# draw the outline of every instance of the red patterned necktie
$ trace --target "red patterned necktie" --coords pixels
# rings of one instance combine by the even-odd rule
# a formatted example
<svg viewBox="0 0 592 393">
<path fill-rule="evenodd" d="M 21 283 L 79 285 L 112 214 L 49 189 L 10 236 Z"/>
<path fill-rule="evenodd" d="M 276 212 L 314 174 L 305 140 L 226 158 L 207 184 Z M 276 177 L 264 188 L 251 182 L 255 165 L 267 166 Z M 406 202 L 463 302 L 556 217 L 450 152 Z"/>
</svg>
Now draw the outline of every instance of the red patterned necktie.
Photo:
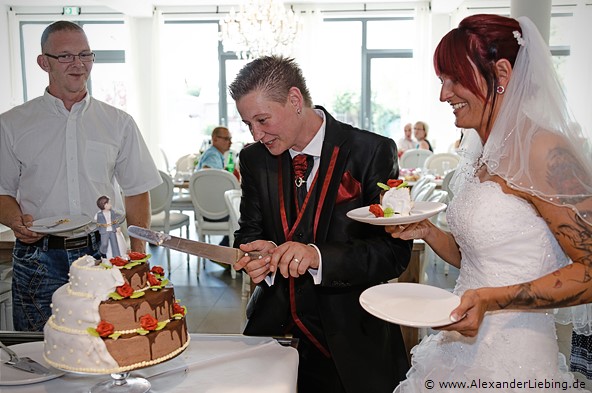
<svg viewBox="0 0 592 393">
<path fill-rule="evenodd" d="M 298 154 L 293 158 L 292 163 L 294 171 L 294 179 L 296 187 L 300 188 L 301 186 L 306 184 L 306 181 L 305 177 L 307 170 L 308 165 L 307 160 L 307 155 L 303 154 Z"/>
<path fill-rule="evenodd" d="M 296 187 L 297 203 L 299 209 L 303 204 L 307 194 L 307 178 L 311 171 L 313 162 L 312 157 L 305 154 L 299 154 L 292 159 L 292 163 L 294 171 L 294 182 Z"/>
</svg>

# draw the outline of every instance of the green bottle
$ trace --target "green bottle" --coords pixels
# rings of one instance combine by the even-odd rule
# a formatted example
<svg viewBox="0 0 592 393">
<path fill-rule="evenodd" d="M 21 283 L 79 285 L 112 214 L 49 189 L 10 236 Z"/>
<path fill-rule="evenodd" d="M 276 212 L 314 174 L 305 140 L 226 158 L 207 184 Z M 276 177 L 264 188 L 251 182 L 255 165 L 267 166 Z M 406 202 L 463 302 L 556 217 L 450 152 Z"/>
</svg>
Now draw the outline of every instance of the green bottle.
<svg viewBox="0 0 592 393">
<path fill-rule="evenodd" d="M 228 158 L 228 162 L 226 168 L 226 170 L 230 172 L 231 173 L 233 173 L 235 168 L 235 165 L 233 157 L 233 152 L 231 151 L 229 151 Z"/>
</svg>

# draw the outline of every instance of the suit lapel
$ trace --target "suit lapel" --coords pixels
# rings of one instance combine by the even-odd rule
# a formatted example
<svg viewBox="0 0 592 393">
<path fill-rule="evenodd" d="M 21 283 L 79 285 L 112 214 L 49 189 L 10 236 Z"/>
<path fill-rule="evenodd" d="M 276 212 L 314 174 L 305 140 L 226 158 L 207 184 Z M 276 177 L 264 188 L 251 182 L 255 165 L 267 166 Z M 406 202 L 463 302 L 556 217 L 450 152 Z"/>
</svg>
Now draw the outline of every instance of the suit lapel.
<svg viewBox="0 0 592 393">
<path fill-rule="evenodd" d="M 291 161 L 289 153 L 287 151 L 278 157 L 274 156 L 270 154 L 266 154 L 266 162 L 267 188 L 269 191 L 269 201 L 273 219 L 274 232 L 278 234 L 278 244 L 286 241 L 284 234 L 282 222 L 282 210 L 280 204 L 280 195 L 279 172 L 281 169 L 282 175 L 282 187 L 284 202 L 284 210 L 289 224 L 294 219 L 290 216 L 293 214 L 291 207 L 291 203 L 293 203 L 293 198 L 291 176 Z M 266 206 L 261 206 L 262 209 L 266 209 Z"/>
<path fill-rule="evenodd" d="M 337 158 L 334 163 L 333 171 L 329 180 L 329 184 L 323 205 L 321 211 L 316 236 L 316 241 L 326 239 L 329 228 L 330 221 L 333 211 L 342 176 L 345 170 L 350 152 L 350 147 L 345 138 L 341 137 L 339 125 L 326 111 L 325 114 L 327 121 L 320 163 L 317 196 L 320 196 L 322 186 L 325 182 L 331 165 L 331 160 L 335 147 L 339 148 Z"/>
</svg>

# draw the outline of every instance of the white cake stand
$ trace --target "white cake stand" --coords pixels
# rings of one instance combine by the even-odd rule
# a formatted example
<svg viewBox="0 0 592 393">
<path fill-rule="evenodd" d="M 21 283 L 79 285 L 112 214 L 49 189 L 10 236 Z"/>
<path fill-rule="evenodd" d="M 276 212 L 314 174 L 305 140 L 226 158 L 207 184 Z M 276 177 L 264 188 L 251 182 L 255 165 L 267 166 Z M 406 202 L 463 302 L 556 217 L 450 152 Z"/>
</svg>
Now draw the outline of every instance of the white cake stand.
<svg viewBox="0 0 592 393">
<path fill-rule="evenodd" d="M 151 387 L 150 382 L 144 378 L 140 377 L 130 377 L 130 371 L 125 371 L 127 372 L 115 373 L 110 374 L 110 379 L 96 383 L 88 391 L 88 393 L 145 393 L 149 391 Z M 88 373 L 57 368 L 63 371 L 74 374 L 87 376 L 92 375 L 107 375 L 103 374 Z"/>
</svg>

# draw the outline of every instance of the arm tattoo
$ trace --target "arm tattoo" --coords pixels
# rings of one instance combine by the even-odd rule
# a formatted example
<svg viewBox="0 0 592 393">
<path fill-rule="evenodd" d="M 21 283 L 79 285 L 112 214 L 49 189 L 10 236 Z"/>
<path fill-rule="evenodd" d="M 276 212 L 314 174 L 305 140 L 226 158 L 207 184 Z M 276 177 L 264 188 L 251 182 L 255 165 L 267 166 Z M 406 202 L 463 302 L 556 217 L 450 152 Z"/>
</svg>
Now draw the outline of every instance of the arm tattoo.
<svg viewBox="0 0 592 393">
<path fill-rule="evenodd" d="M 580 216 L 574 214 L 574 223 L 563 224 L 558 227 L 556 233 L 557 237 L 566 239 L 570 246 L 576 249 L 581 256 L 573 260 L 574 263 L 581 263 L 584 267 L 583 275 L 579 278 L 570 278 L 562 277 L 562 271 L 567 271 L 572 269 L 574 265 L 569 265 L 562 269 L 555 271 L 552 275 L 555 280 L 552 286 L 548 287 L 536 287 L 531 283 L 526 283 L 518 285 L 514 295 L 505 302 L 498 302 L 498 306 L 502 309 L 512 306 L 516 306 L 520 308 L 541 308 L 564 307 L 587 302 L 586 294 L 590 288 L 592 280 L 592 230 Z M 560 298 L 556 297 L 554 290 L 560 290 L 566 285 L 574 285 L 574 291 Z"/>
<path fill-rule="evenodd" d="M 576 160 L 568 149 L 561 147 L 556 147 L 549 151 L 547 157 L 547 169 L 546 180 L 549 185 L 556 190 L 556 193 L 560 195 L 572 195 L 576 194 L 583 195 L 587 194 L 584 185 L 580 183 L 578 179 L 584 179 L 588 177 L 582 165 Z M 572 203 L 577 203 L 576 196 L 569 199 L 574 199 Z M 579 196 L 577 199 L 582 199 Z"/>
</svg>

